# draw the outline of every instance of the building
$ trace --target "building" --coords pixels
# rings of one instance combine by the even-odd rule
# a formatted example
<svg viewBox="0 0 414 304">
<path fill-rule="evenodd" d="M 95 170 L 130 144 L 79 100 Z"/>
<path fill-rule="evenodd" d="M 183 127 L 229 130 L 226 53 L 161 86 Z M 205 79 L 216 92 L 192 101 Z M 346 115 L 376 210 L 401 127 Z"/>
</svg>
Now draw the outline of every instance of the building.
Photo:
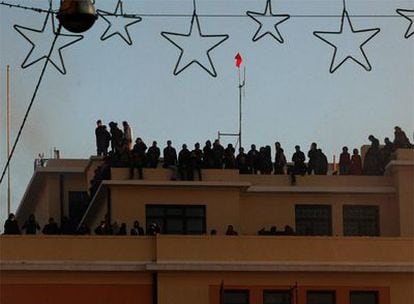
<svg viewBox="0 0 414 304">
<path fill-rule="evenodd" d="M 93 198 L 89 200 L 88 189 L 103 161 L 97 157 L 86 160 L 50 160 L 42 167 L 36 169 L 16 214 L 20 224 L 33 212 L 39 223 L 45 224 L 50 216 L 60 220 L 65 215 L 77 224 L 84 222 L 94 229 L 105 217 L 112 222 L 127 223 L 129 229 L 136 219 L 147 229 L 152 222 L 159 222 L 164 232 L 155 236 L 121 236 L 71 235 L 1 236 L 0 303 L 129 303 L 268 304 L 414 304 L 414 150 L 398 150 L 396 159 L 388 164 L 385 176 L 299 176 L 294 186 L 287 175 L 240 175 L 235 170 L 203 170 L 203 181 L 171 181 L 169 169 L 144 169 L 144 180 L 130 179 L 128 169 L 111 168 L 111 179 L 96 183 Z M 258 230 L 277 226 L 278 235 L 258 235 Z M 238 232 L 239 236 L 225 236 L 225 230 L 230 223 Z M 293 227 L 295 234 L 281 232 L 285 226 Z M 217 235 L 209 235 L 212 229 L 217 230 Z"/>
</svg>

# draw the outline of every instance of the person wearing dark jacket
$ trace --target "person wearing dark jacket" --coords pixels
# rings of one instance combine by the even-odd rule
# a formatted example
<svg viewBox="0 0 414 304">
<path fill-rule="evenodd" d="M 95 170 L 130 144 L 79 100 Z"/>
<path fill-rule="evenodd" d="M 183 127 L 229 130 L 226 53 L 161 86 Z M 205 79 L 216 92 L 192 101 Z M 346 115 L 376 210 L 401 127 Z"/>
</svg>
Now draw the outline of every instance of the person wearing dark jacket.
<svg viewBox="0 0 414 304">
<path fill-rule="evenodd" d="M 203 149 L 203 167 L 207 169 L 210 169 L 214 167 L 214 160 L 213 153 L 210 140 L 207 140 Z"/>
<path fill-rule="evenodd" d="M 225 169 L 234 169 L 235 167 L 235 154 L 234 156 L 235 150 L 232 144 L 228 144 L 227 148 L 224 151 L 224 165 Z"/>
<path fill-rule="evenodd" d="M 316 173 L 317 168 L 319 159 L 318 158 L 317 144 L 314 141 L 311 145 L 310 149 L 308 152 L 308 157 L 309 159 L 307 168 L 307 172 L 310 176 L 312 173 Z"/>
<path fill-rule="evenodd" d="M 163 151 L 163 155 L 164 159 L 163 168 L 167 168 L 171 170 L 172 171 L 171 180 L 177 180 L 177 155 L 176 151 L 174 147 L 172 147 L 172 143 L 170 139 L 167 142 L 167 147 L 165 147 Z"/>
<path fill-rule="evenodd" d="M 97 123 L 97 126 L 95 130 L 96 143 L 97 151 L 97 155 L 100 156 L 105 156 L 107 152 L 107 148 L 105 153 L 106 133 L 105 126 L 103 125 L 101 120 L 97 120 L 96 125 Z"/>
<path fill-rule="evenodd" d="M 4 228 L 4 234 L 9 235 L 17 235 L 21 234 L 17 221 L 14 214 L 12 213 L 10 213 L 7 220 L 5 221 Z"/>
<path fill-rule="evenodd" d="M 223 167 L 224 152 L 224 148 L 220 143 L 218 139 L 217 138 L 214 142 L 212 150 L 212 152 L 214 163 L 214 168 L 217 169 L 222 169 Z"/>
<path fill-rule="evenodd" d="M 122 130 L 119 129 L 116 122 L 111 122 L 109 123 L 111 138 L 111 145 L 112 153 L 119 153 L 122 147 L 123 138 L 123 134 Z"/>
<path fill-rule="evenodd" d="M 144 235 L 144 230 L 140 225 L 138 221 L 136 221 L 138 220 L 134 221 L 133 227 L 130 232 L 130 235 Z"/>
<path fill-rule="evenodd" d="M 49 220 L 48 224 L 45 225 L 42 231 L 43 234 L 52 235 L 56 235 L 60 233 L 59 227 L 58 226 L 56 222 L 55 222 L 53 217 L 50 217 Z"/>
<path fill-rule="evenodd" d="M 149 168 L 157 168 L 160 156 L 160 150 L 158 146 L 157 148 L 157 142 L 155 141 L 153 141 L 152 145 L 148 150 L 146 156 L 147 160 L 147 164 Z"/>
<path fill-rule="evenodd" d="M 274 174 L 283 174 L 285 173 L 284 169 L 287 163 L 286 158 L 284 154 L 284 151 L 279 142 L 276 142 L 275 145 L 276 152 L 275 157 L 274 170 Z"/>
<path fill-rule="evenodd" d="M 146 144 L 142 141 L 142 139 L 138 137 L 135 142 L 135 144 L 132 151 L 132 160 L 133 164 L 131 168 L 131 172 L 130 177 L 133 178 L 134 172 L 134 168 L 137 168 L 139 175 L 139 179 L 143 179 L 143 167 L 145 166 L 146 162 L 146 152 L 147 148 Z"/>
<path fill-rule="evenodd" d="M 250 174 L 249 169 L 247 161 L 247 155 L 248 154 L 244 153 L 244 148 L 242 147 L 239 148 L 239 153 L 236 158 L 235 161 L 235 165 L 238 170 L 239 170 L 239 174 Z"/>
<path fill-rule="evenodd" d="M 250 173 L 255 174 L 257 174 L 259 167 L 259 151 L 256 150 L 256 145 L 252 144 L 251 147 L 250 151 L 247 154 L 247 162 L 249 169 Z"/>
<path fill-rule="evenodd" d="M 322 149 L 317 149 L 317 156 L 316 154 L 317 162 L 316 164 L 317 166 L 315 169 L 315 174 L 318 175 L 327 175 L 328 169 L 328 161 L 326 156 L 322 151 Z"/>
<path fill-rule="evenodd" d="M 295 149 L 296 152 L 295 152 L 292 157 L 292 160 L 294 164 L 293 167 L 293 174 L 296 174 L 305 175 L 306 171 L 305 158 L 305 154 L 300 150 L 300 146 L 296 144 Z"/>
<path fill-rule="evenodd" d="M 25 233 L 28 234 L 35 235 L 37 232 L 37 230 L 40 230 L 40 226 L 37 222 L 35 218 L 34 214 L 31 214 L 28 219 L 24 224 L 22 228 L 22 230 L 25 230 Z"/>
<path fill-rule="evenodd" d="M 191 151 L 191 165 L 193 173 L 195 169 L 196 173 L 197 172 L 200 182 L 202 179 L 201 171 L 203 160 L 203 152 L 200 148 L 200 144 L 197 142 L 194 146 L 194 150 Z"/>
<path fill-rule="evenodd" d="M 191 163 L 191 153 L 188 149 L 186 144 L 183 144 L 178 156 L 178 163 L 180 178 L 182 180 L 192 180 L 193 178 L 193 174 L 189 171 L 191 170 L 192 172 Z"/>
</svg>

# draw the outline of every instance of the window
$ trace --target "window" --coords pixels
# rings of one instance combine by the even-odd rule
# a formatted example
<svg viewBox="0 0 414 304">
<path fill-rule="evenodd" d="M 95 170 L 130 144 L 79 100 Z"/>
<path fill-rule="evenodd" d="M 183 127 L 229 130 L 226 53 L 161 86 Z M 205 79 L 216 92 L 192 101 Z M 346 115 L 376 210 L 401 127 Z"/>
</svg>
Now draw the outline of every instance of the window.
<svg viewBox="0 0 414 304">
<path fill-rule="evenodd" d="M 291 295 L 290 291 L 286 290 L 265 290 L 263 293 L 263 304 L 291 304 Z"/>
<path fill-rule="evenodd" d="M 146 225 L 148 230 L 150 223 L 156 222 L 161 228 L 161 232 L 165 234 L 204 234 L 206 231 L 206 213 L 204 205 L 146 205 Z"/>
<path fill-rule="evenodd" d="M 329 205 L 295 205 L 296 227 L 296 233 L 299 235 L 332 235 L 332 229 L 331 206 Z"/>
<path fill-rule="evenodd" d="M 307 294 L 307 304 L 335 304 L 335 292 L 333 291 L 308 291 Z"/>
<path fill-rule="evenodd" d="M 379 303 L 378 296 L 378 292 L 374 291 L 351 291 L 350 294 L 350 304 L 377 304 Z"/>
<path fill-rule="evenodd" d="M 224 290 L 223 297 L 223 304 L 248 304 L 249 302 L 249 291 L 247 290 Z"/>
<path fill-rule="evenodd" d="M 379 210 L 378 206 L 347 205 L 343 206 L 343 214 L 344 236 L 379 236 Z"/>
</svg>

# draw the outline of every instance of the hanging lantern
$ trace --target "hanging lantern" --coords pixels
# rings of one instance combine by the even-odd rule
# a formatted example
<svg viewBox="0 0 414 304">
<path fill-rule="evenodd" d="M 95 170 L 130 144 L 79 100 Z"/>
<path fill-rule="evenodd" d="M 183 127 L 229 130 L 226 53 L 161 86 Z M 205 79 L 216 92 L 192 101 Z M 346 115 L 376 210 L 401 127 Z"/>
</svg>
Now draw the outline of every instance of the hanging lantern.
<svg viewBox="0 0 414 304">
<path fill-rule="evenodd" d="M 80 33 L 86 31 L 93 26 L 94 23 L 97 18 L 97 16 L 94 5 L 92 4 L 91 0 L 62 0 L 59 11 L 57 17 L 61 25 L 67 30 L 71 32 Z"/>
</svg>

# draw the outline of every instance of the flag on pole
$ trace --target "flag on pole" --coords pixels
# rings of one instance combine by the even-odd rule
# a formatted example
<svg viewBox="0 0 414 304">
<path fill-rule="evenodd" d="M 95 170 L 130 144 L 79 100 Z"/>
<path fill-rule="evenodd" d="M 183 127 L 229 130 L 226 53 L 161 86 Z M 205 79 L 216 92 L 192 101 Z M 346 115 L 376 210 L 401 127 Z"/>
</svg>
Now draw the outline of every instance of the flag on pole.
<svg viewBox="0 0 414 304">
<path fill-rule="evenodd" d="M 236 63 L 236 67 L 239 68 L 240 68 L 240 66 L 242 63 L 242 58 L 240 54 L 241 53 L 237 53 L 235 57 Z"/>
</svg>

